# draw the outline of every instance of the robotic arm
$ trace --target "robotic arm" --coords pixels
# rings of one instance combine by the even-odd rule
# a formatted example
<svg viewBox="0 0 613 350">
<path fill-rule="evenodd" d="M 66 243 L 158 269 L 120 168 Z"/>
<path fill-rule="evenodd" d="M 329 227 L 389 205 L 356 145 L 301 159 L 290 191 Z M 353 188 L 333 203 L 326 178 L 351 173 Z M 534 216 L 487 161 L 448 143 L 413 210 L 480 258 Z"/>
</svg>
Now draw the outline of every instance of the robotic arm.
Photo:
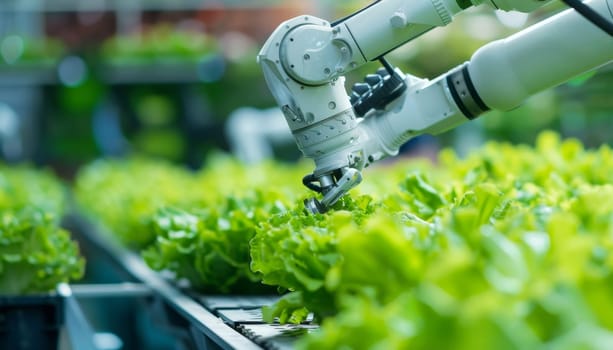
<svg viewBox="0 0 613 350">
<path fill-rule="evenodd" d="M 613 61 L 613 43 L 611 36 L 572 10 L 563 12 L 507 38 L 489 43 L 477 51 L 470 60 L 431 81 L 404 74 L 390 65 L 382 56 L 432 29 L 450 23 L 454 15 L 471 6 L 483 3 L 504 10 L 532 11 L 548 1 L 540 0 L 383 0 L 333 24 L 313 16 L 300 16 L 281 24 L 267 41 L 258 56 L 268 85 L 281 108 L 298 146 L 305 156 L 314 160 L 316 169 L 302 180 L 305 186 L 324 195 L 321 200 L 314 198 L 305 201 L 306 208 L 313 213 L 323 213 L 349 190 L 362 182 L 361 170 L 376 161 L 396 154 L 403 143 L 420 134 L 437 134 L 455 127 L 491 109 L 508 110 L 516 107 L 529 96 L 568 80 L 577 75 Z M 349 96 L 345 90 L 343 74 L 377 58 L 385 67 L 365 77 L 365 82 L 354 85 Z M 613 0 L 590 0 L 587 4 L 608 22 L 613 21 Z"/>
</svg>

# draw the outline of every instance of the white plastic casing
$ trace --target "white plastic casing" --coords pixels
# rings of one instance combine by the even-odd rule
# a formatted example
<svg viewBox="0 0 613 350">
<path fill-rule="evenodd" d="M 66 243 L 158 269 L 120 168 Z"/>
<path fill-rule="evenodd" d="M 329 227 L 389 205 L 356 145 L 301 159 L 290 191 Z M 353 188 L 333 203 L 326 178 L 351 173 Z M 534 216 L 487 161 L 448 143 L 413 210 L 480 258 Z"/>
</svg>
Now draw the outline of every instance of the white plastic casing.
<svg viewBox="0 0 613 350">
<path fill-rule="evenodd" d="M 469 69 L 475 88 L 486 105 L 492 109 L 509 110 L 516 107 L 531 95 L 564 82 L 580 74 L 611 62 L 613 58 L 613 41 L 609 35 L 573 10 L 569 9 L 505 39 L 490 43 L 478 50 L 471 59 Z M 592 0 L 585 3 L 609 21 L 613 21 L 613 0 Z"/>
<path fill-rule="evenodd" d="M 445 74 L 432 81 L 409 76 L 405 79 L 409 88 L 403 97 L 393 104 L 383 113 L 375 113 L 365 119 L 362 126 L 374 137 L 370 138 L 378 141 L 378 145 L 370 145 L 367 149 L 375 154 L 368 154 L 375 160 L 397 154 L 399 147 L 413 137 L 422 134 L 437 134 L 457 126 L 467 121 L 466 117 L 461 114 L 450 93 L 447 84 Z"/>
<path fill-rule="evenodd" d="M 567 10 L 505 39 L 489 43 L 476 52 L 468 65 L 468 72 L 476 91 L 487 107 L 499 110 L 508 110 L 516 107 L 530 96 L 568 80 L 579 74 L 613 62 L 613 46 L 610 36 L 584 18 L 574 10 Z M 432 81 L 413 79 L 407 79 L 411 87 L 403 97 L 386 112 L 366 118 L 364 127 L 379 140 L 386 154 L 393 155 L 399 146 L 414 136 L 425 133 L 437 134 L 467 121 L 450 93 L 450 88 L 447 84 L 446 77 L 464 67 L 460 66 Z M 613 21 L 613 0 L 593 0 L 585 3 L 610 21 Z"/>
<path fill-rule="evenodd" d="M 264 45 L 258 56 L 258 61 L 262 67 L 266 81 L 272 93 L 285 114 L 289 126 L 292 131 L 306 127 L 351 108 L 350 104 L 345 92 L 343 79 L 330 80 L 318 85 L 309 85 L 295 80 L 287 72 L 282 61 L 282 45 L 286 39 L 292 39 L 287 35 L 297 27 L 308 25 L 320 26 L 324 28 L 329 28 L 329 22 L 310 16 L 300 16 L 281 24 Z"/>
<path fill-rule="evenodd" d="M 345 45 L 338 42 L 331 44 L 341 33 L 331 31 L 329 22 L 310 16 L 300 16 L 281 24 L 264 45 L 258 56 L 258 61 L 263 69 L 265 78 L 269 87 L 281 109 L 300 149 L 306 157 L 315 159 L 316 165 L 315 174 L 325 173 L 349 166 L 361 168 L 362 159 L 360 150 L 353 148 L 365 141 L 361 130 L 357 128 L 358 124 L 344 86 L 344 77 L 334 77 L 339 73 L 325 69 L 331 64 L 339 65 L 352 62 L 352 55 L 346 56 L 341 52 L 337 54 L 330 49 L 330 45 Z"/>
<path fill-rule="evenodd" d="M 358 13 L 346 20 L 340 25 L 346 28 L 350 32 L 366 61 L 371 61 L 437 26 L 444 26 L 451 22 L 453 15 L 462 11 L 455 0 L 385 0 L 376 3 L 365 11 Z"/>
</svg>

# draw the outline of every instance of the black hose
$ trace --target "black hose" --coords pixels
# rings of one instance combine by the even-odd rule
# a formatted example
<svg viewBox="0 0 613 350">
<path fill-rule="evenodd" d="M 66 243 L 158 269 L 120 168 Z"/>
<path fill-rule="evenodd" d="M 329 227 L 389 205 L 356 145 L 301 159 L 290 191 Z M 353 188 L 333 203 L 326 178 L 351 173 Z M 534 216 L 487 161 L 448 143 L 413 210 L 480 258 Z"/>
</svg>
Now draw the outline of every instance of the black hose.
<svg viewBox="0 0 613 350">
<path fill-rule="evenodd" d="M 311 190 L 320 193 L 324 190 L 322 187 L 315 184 L 316 181 L 318 181 L 318 178 L 313 175 L 315 174 L 310 174 L 305 176 L 304 176 L 302 181 L 304 186 L 305 186 Z"/>
</svg>

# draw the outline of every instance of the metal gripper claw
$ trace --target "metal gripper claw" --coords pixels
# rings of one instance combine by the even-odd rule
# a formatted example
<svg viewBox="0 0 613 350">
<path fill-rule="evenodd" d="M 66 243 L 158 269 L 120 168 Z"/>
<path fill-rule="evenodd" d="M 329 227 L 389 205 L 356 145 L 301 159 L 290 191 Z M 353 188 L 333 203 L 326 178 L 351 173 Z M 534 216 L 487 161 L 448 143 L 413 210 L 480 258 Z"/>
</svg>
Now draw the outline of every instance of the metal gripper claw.
<svg viewBox="0 0 613 350">
<path fill-rule="evenodd" d="M 303 183 L 310 189 L 323 194 L 321 201 L 313 197 L 305 199 L 304 203 L 306 208 L 309 213 L 314 214 L 318 213 L 322 214 L 328 211 L 330 207 L 334 204 L 351 189 L 356 186 L 361 182 L 362 178 L 361 172 L 356 169 L 347 167 L 338 170 L 332 173 L 321 176 L 319 178 L 312 174 L 308 175 L 303 178 Z M 314 183 L 319 181 L 319 185 Z"/>
</svg>

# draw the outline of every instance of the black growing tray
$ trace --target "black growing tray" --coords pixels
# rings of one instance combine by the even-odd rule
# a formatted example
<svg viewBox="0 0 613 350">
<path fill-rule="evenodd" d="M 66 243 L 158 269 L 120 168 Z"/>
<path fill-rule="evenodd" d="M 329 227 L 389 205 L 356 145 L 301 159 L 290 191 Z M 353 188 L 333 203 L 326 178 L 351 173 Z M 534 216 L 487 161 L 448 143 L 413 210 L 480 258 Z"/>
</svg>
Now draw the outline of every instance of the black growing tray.
<svg viewBox="0 0 613 350">
<path fill-rule="evenodd" d="M 57 350 L 60 330 L 64 322 L 63 297 L 53 293 L 42 295 L 14 296 L 0 296 L 0 349 L 29 350 Z"/>
</svg>

